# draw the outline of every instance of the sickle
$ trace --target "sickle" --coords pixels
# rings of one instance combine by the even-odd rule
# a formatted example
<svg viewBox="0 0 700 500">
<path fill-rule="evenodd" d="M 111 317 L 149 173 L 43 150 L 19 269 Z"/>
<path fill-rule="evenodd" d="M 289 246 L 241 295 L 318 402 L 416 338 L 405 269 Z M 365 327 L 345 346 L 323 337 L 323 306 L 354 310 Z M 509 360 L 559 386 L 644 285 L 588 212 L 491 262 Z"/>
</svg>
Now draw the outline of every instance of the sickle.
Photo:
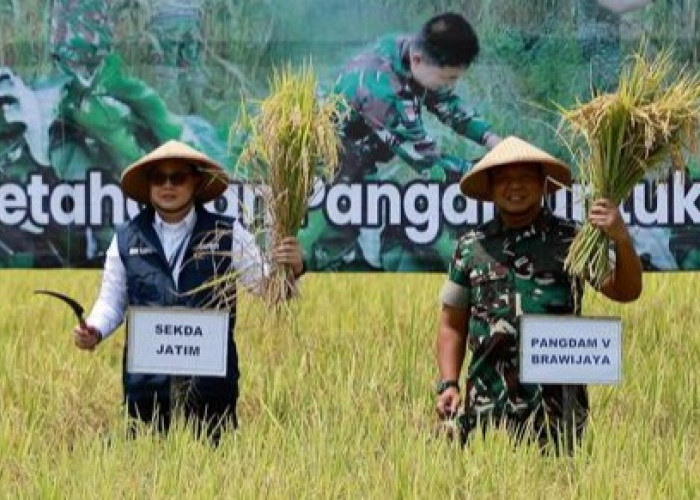
<svg viewBox="0 0 700 500">
<path fill-rule="evenodd" d="M 83 317 L 84 308 L 75 300 L 63 294 L 56 292 L 48 290 L 35 290 L 34 293 L 40 294 L 44 294 L 55 297 L 61 300 L 69 306 L 70 306 L 77 318 L 81 326 L 81 327 L 85 327 L 85 321 Z"/>
</svg>

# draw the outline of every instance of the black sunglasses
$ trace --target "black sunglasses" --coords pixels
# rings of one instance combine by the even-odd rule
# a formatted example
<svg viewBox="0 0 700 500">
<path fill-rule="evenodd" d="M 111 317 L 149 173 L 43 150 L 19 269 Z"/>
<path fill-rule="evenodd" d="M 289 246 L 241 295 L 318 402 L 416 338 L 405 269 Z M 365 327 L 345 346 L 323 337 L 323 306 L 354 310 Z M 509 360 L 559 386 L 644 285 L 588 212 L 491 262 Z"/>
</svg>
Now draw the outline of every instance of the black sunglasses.
<svg viewBox="0 0 700 500">
<path fill-rule="evenodd" d="M 160 186 L 165 185 L 169 181 L 172 186 L 179 186 L 185 183 L 193 173 L 192 171 L 177 171 L 169 174 L 158 171 L 149 172 L 148 179 L 152 185 Z"/>
</svg>

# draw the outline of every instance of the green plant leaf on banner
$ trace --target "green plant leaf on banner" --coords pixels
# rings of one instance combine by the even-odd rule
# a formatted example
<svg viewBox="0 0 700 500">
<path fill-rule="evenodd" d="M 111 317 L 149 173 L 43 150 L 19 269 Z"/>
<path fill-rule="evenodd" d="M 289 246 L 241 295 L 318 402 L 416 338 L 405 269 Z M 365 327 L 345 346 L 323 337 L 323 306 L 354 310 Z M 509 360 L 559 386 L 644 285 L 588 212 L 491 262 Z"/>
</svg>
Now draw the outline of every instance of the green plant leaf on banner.
<svg viewBox="0 0 700 500">
<path fill-rule="evenodd" d="M 82 181 L 86 179 L 86 172 L 94 166 L 94 162 L 82 146 L 74 141 L 63 141 L 52 149 L 50 155 L 51 163 L 58 177 L 65 181 Z"/>
</svg>

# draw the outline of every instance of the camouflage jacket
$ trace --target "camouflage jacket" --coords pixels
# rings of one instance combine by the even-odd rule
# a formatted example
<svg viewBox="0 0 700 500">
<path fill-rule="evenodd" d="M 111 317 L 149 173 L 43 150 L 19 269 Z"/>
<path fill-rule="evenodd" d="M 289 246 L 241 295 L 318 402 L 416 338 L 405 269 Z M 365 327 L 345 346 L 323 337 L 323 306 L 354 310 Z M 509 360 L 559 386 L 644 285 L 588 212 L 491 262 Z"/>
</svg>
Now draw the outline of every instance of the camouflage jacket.
<svg viewBox="0 0 700 500">
<path fill-rule="evenodd" d="M 478 414 L 489 411 L 499 414 L 524 416 L 541 404 L 541 386 L 519 384 L 518 317 L 523 313 L 552 314 L 579 314 L 583 288 L 582 283 L 573 290 L 571 277 L 563 270 L 563 262 L 578 228 L 574 222 L 555 217 L 545 208 L 541 214 L 531 226 L 515 229 L 504 229 L 498 217 L 486 224 L 464 235 L 459 241 L 448 272 L 448 279 L 463 289 L 470 315 L 468 330 L 468 345 L 472 355 L 467 378 L 468 407 L 471 412 Z"/>
<path fill-rule="evenodd" d="M 149 32 L 152 36 L 152 47 L 149 58 L 152 63 L 174 67 L 189 69 L 199 67 L 204 40 L 203 39 L 202 26 L 204 15 L 204 0 L 151 0 L 150 10 L 152 14 L 147 27 Z"/>
<path fill-rule="evenodd" d="M 92 71 L 113 48 L 113 34 L 115 17 L 120 6 L 117 0 L 53 0 L 51 10 L 51 20 L 50 41 L 52 54 L 60 67 L 68 74 L 72 74 L 77 71 Z"/>
<path fill-rule="evenodd" d="M 450 90 L 437 92 L 423 88 L 412 78 L 409 68 L 410 37 L 387 36 L 381 39 L 374 48 L 355 57 L 344 67 L 334 86 L 334 91 L 346 98 L 350 107 L 350 115 L 343 128 L 344 136 L 354 142 L 371 142 L 367 150 L 385 151 L 382 161 L 387 161 L 396 154 L 415 169 L 421 170 L 433 165 L 440 157 L 436 142 L 427 135 L 421 115 L 423 105 L 440 120 L 458 133 L 481 144 L 489 125 L 464 107 L 462 99 Z"/>
</svg>

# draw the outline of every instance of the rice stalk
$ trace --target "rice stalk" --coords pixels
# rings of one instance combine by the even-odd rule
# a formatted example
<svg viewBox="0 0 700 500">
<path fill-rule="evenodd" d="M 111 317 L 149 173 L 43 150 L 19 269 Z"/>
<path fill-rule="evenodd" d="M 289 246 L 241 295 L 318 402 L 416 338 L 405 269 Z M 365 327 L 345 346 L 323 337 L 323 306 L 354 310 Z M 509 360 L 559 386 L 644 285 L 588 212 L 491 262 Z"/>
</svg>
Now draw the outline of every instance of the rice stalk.
<svg viewBox="0 0 700 500">
<path fill-rule="evenodd" d="M 606 197 L 618 205 L 629 196 L 634 186 L 645 178 L 656 180 L 666 178 L 673 170 L 685 172 L 684 152 L 697 150 L 697 130 L 700 117 L 700 76 L 689 72 L 685 66 L 679 67 L 674 63 L 671 50 L 663 49 L 653 58 L 646 58 L 646 42 L 642 42 L 639 50 L 629 58 L 621 73 L 617 92 L 599 95 L 584 103 L 578 102 L 570 109 L 560 108 L 561 128 L 568 132 L 579 174 L 586 210 L 593 200 Z M 573 242 L 565 261 L 565 269 L 572 275 L 586 279 L 598 288 L 611 270 L 608 255 L 609 241 L 603 232 L 584 220 L 583 227 Z"/>
<path fill-rule="evenodd" d="M 310 63 L 305 63 L 298 69 L 289 64 L 280 69 L 275 68 L 270 82 L 270 94 L 256 104 L 256 113 L 244 108 L 239 120 L 231 126 L 230 138 L 245 135 L 246 141 L 236 166 L 236 175 L 263 186 L 262 190 L 269 231 L 269 244 L 266 250 L 266 258 L 271 263 L 271 252 L 284 237 L 297 234 L 305 217 L 309 201 L 317 178 L 331 181 L 338 165 L 341 145 L 337 131 L 342 105 L 339 95 L 319 96 L 316 76 Z M 265 298 L 272 304 L 279 304 L 281 300 L 296 293 L 291 269 L 271 265 L 272 273 L 265 285 Z"/>
</svg>

